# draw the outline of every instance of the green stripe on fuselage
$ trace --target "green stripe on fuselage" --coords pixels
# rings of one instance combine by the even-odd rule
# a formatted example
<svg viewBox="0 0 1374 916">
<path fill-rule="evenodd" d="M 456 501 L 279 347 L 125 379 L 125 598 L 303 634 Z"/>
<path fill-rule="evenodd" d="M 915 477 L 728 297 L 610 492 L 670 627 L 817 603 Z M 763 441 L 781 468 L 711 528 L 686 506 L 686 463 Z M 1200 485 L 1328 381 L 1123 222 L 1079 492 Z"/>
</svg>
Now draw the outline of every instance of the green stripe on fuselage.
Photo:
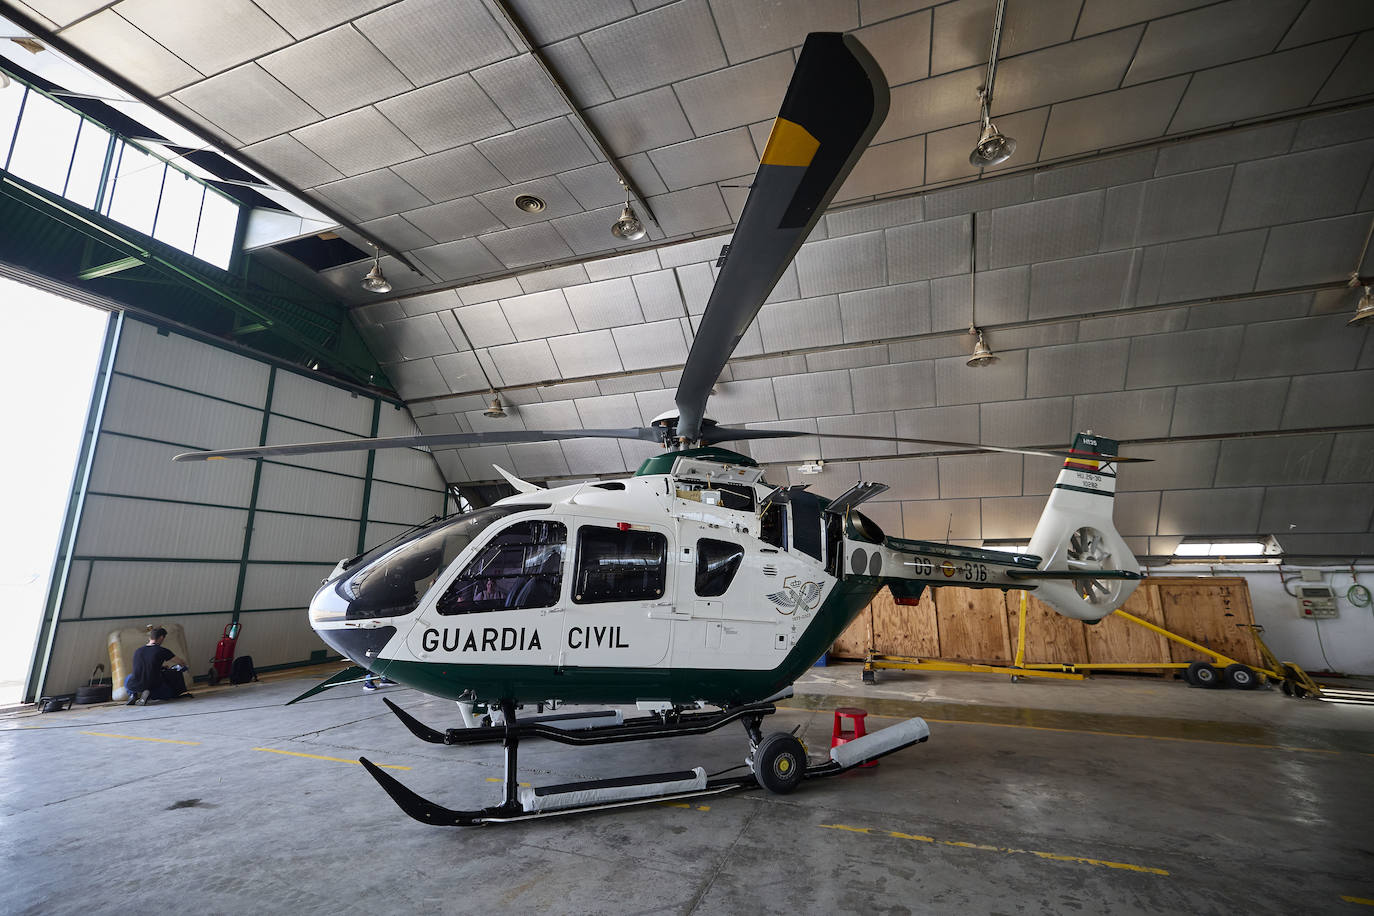
<svg viewBox="0 0 1374 916">
<path fill-rule="evenodd" d="M 482 665 L 392 660 L 385 667 L 386 676 L 403 684 L 440 697 L 494 703 L 504 699 L 530 704 L 554 698 L 569 703 L 629 704 L 641 700 L 659 700 L 683 704 L 699 701 L 724 706 L 763 700 L 790 685 L 820 657 L 884 584 L 880 577 L 851 576 L 835 585 L 805 632 L 776 668 L 766 670 L 627 667 L 570 667 L 515 665 Z"/>
</svg>

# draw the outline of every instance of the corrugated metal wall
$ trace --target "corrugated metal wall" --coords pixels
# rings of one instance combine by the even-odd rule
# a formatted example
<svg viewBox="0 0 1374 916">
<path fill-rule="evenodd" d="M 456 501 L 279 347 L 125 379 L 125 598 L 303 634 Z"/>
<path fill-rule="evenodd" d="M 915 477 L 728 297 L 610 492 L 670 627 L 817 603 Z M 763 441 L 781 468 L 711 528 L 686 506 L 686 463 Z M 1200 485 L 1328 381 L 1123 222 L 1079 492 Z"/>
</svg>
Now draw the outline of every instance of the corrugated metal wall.
<svg viewBox="0 0 1374 916">
<path fill-rule="evenodd" d="M 178 333 L 160 334 L 154 326 L 125 317 L 51 649 L 43 694 L 70 692 L 107 658 L 107 635 L 115 629 L 178 622 L 185 628 L 194 674 L 204 675 L 223 627 L 238 615 L 243 623 L 238 652 L 252 656 L 258 668 L 304 662 L 325 648 L 308 625 L 305 609 L 318 584 L 338 560 L 446 510 L 445 486 L 432 456 L 413 450 L 342 454 L 263 461 L 171 462 L 172 455 L 187 450 L 418 432 L 408 410 Z"/>
</svg>

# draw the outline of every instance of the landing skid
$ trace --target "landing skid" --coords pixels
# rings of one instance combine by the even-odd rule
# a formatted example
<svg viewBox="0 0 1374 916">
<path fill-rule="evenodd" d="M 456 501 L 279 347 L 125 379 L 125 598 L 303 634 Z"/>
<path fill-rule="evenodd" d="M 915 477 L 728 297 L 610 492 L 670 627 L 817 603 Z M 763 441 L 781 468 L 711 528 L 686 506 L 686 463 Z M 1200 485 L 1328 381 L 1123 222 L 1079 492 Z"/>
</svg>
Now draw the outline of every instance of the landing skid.
<svg viewBox="0 0 1374 916">
<path fill-rule="evenodd" d="M 804 747 L 789 734 L 778 732 L 764 738 L 759 724 L 777 709 L 772 703 L 756 703 L 715 712 L 668 713 L 631 719 L 621 724 L 562 729 L 547 719 L 517 721 L 512 702 L 501 705 L 506 725 L 441 731 L 428 727 L 388 700 L 384 701 L 414 734 L 428 742 L 455 745 L 501 741 L 505 754 L 505 797 L 501 804 L 474 810 L 451 810 L 417 794 L 365 758 L 359 761 L 405 813 L 420 822 L 440 826 L 476 826 L 713 795 L 760 785 L 779 793 L 791 791 L 801 780 L 833 776 L 929 738 L 929 728 L 919 716 L 831 749 L 828 760 L 816 763 L 806 760 Z M 742 721 L 750 740 L 749 775 L 710 779 L 700 766 L 691 770 L 571 783 L 537 788 L 518 786 L 517 751 L 521 737 L 540 737 L 566 744 L 583 745 L 705 734 L 733 721 Z M 792 760 L 804 768 L 799 772 L 792 768 Z"/>
</svg>

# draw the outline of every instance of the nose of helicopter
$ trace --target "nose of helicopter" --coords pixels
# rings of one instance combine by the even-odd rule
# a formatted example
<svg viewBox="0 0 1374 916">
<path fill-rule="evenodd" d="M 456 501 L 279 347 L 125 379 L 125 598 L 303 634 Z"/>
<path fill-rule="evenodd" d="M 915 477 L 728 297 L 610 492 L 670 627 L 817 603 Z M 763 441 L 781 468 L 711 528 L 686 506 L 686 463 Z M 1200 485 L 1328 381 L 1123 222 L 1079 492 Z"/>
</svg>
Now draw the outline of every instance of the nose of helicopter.
<svg viewBox="0 0 1374 916">
<path fill-rule="evenodd" d="M 311 625 L 319 637 L 332 649 L 359 665 L 370 669 L 376 662 L 378 654 L 396 633 L 396 626 L 381 625 L 375 620 L 347 621 L 347 602 L 338 594 L 331 581 L 327 581 L 317 592 L 311 602 L 309 616 Z"/>
</svg>

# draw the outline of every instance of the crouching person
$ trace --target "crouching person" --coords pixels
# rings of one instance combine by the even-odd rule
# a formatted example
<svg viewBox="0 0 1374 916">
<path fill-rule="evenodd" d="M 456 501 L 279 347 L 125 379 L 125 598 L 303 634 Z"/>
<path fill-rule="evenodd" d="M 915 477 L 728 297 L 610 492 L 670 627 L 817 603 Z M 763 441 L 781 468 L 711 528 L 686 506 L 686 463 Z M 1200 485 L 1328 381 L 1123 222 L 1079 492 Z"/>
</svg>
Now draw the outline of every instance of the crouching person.
<svg viewBox="0 0 1374 916">
<path fill-rule="evenodd" d="M 130 694 L 128 705 L 145 705 L 151 699 L 169 699 L 184 695 L 188 696 L 183 673 L 186 669 L 186 662 L 162 645 L 167 633 L 165 628 L 158 627 L 150 631 L 149 643 L 133 652 L 132 671 L 125 684 Z"/>
</svg>

